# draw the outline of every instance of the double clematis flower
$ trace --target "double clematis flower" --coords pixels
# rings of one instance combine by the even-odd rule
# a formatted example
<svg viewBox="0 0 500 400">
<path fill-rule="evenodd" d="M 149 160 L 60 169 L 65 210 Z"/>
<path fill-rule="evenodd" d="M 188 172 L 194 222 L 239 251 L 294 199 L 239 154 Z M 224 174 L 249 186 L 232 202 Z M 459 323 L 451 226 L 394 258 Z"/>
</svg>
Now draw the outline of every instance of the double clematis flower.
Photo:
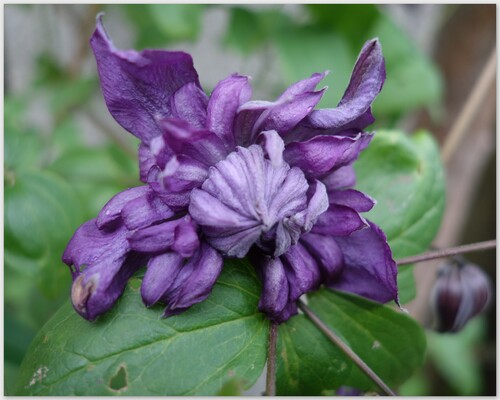
<svg viewBox="0 0 500 400">
<path fill-rule="evenodd" d="M 90 321 L 110 309 L 122 293 L 129 278 L 141 267 L 147 266 L 140 290 L 146 307 L 162 301 L 166 306 L 164 317 L 179 313 L 208 297 L 222 269 L 224 258 L 249 258 L 262 279 L 263 287 L 259 307 L 272 321 L 283 322 L 297 313 L 296 301 L 302 295 L 323 285 L 361 295 L 379 302 L 397 301 L 396 268 L 384 232 L 359 214 L 370 210 L 376 203 L 372 198 L 352 188 L 356 182 L 352 164 L 373 137 L 363 130 L 374 121 L 370 105 L 381 90 L 385 77 L 385 66 L 379 41 L 369 40 L 361 50 L 345 94 L 336 108 L 314 110 L 326 89 L 315 90 L 326 73 L 317 73 L 292 85 L 274 102 L 251 100 L 251 88 L 248 77 L 235 74 L 219 82 L 209 97 L 202 90 L 191 57 L 186 53 L 154 50 L 124 51 L 115 48 L 98 17 L 97 26 L 90 42 L 95 55 L 103 94 L 110 113 L 121 126 L 141 140 L 139 148 L 140 177 L 144 185 L 126 190 L 114 196 L 94 219 L 85 223 L 76 231 L 63 256 L 73 274 L 72 301 L 77 312 Z"/>
</svg>

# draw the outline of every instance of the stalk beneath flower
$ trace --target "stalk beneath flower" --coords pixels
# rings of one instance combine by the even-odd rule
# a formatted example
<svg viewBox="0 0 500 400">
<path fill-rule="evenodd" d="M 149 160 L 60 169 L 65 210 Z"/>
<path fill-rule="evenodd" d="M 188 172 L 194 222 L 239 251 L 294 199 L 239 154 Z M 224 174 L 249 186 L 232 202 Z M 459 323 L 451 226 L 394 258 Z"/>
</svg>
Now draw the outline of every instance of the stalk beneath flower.
<svg viewBox="0 0 500 400">
<path fill-rule="evenodd" d="M 360 369 L 364 373 L 387 395 L 392 396 L 397 396 L 385 383 L 366 363 L 327 326 L 307 305 L 300 300 L 298 300 L 297 305 L 304 313 L 325 335 L 333 343 L 338 346 L 340 350 L 352 360 Z"/>
<path fill-rule="evenodd" d="M 269 336 L 268 347 L 267 368 L 266 385 L 266 396 L 276 396 L 276 350 L 278 331 L 278 324 L 271 321 L 270 324 Z"/>
<path fill-rule="evenodd" d="M 395 261 L 397 265 L 403 265 L 426 261 L 434 259 L 447 257 L 460 254 L 491 249 L 496 248 L 496 240 L 488 240 L 490 241 L 479 242 L 471 244 L 448 248 L 429 252 L 419 255 L 406 257 Z"/>
</svg>

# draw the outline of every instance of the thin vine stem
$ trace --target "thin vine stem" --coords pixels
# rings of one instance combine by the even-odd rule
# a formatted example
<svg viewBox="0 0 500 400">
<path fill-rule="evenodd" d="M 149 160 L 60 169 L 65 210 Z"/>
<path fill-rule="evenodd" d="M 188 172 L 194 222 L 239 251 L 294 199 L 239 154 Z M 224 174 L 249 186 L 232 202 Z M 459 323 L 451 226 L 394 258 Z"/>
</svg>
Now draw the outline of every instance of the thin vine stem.
<svg viewBox="0 0 500 400">
<path fill-rule="evenodd" d="M 468 128 L 476 115 L 481 108 L 487 95 L 495 85 L 496 71 L 496 50 L 493 49 L 487 62 L 474 86 L 472 91 L 464 105 L 458 114 L 458 118 L 450 130 L 442 150 L 442 158 L 445 163 L 449 162 L 459 144 L 460 144 L 465 134 L 469 132 Z"/>
<path fill-rule="evenodd" d="M 269 333 L 268 350 L 267 365 L 266 388 L 266 396 L 276 396 L 276 350 L 278 330 L 278 324 L 271 321 L 270 326 Z"/>
<path fill-rule="evenodd" d="M 406 257 L 395 261 L 398 266 L 401 265 L 410 264 L 434 259 L 447 257 L 460 254 L 496 248 L 496 240 L 488 240 L 490 241 L 479 242 L 460 246 L 437 250 L 414 256 Z"/>
<path fill-rule="evenodd" d="M 397 396 L 388 386 L 366 363 L 325 324 L 306 304 L 299 300 L 297 303 L 299 307 L 304 313 L 325 335 L 331 342 L 338 346 L 340 350 L 354 362 L 360 369 L 364 373 L 388 396 Z"/>
</svg>

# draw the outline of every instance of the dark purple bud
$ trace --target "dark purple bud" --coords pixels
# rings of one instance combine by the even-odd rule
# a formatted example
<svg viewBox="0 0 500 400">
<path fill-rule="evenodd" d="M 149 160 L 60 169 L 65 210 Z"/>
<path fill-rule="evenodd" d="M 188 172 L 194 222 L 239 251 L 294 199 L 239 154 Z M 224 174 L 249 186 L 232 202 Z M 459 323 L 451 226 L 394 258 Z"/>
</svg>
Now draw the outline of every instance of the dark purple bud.
<svg viewBox="0 0 500 400">
<path fill-rule="evenodd" d="M 491 286 L 489 278 L 481 268 L 476 265 L 460 261 L 447 263 L 439 270 L 437 280 L 434 286 L 431 298 L 433 308 L 436 319 L 436 330 L 440 332 L 446 332 L 455 333 L 460 331 L 467 323 L 472 318 L 484 311 L 488 304 L 491 296 Z"/>
<path fill-rule="evenodd" d="M 363 396 L 363 392 L 361 390 L 348 386 L 341 386 L 338 390 L 337 388 L 336 395 L 339 396 Z"/>
</svg>

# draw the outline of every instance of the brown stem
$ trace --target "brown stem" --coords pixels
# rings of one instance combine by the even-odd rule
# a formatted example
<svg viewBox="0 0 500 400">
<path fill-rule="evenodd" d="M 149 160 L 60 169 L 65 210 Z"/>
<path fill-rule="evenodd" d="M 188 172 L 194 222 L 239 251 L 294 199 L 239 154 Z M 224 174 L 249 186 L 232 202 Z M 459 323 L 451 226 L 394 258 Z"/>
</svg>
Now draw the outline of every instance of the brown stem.
<svg viewBox="0 0 500 400">
<path fill-rule="evenodd" d="M 494 48 L 489 59 L 476 82 L 472 92 L 468 97 L 466 102 L 460 111 L 459 116 L 449 132 L 446 140 L 442 149 L 442 158 L 445 163 L 448 162 L 466 133 L 474 117 L 483 105 L 484 100 L 491 89 L 495 87 L 496 67 L 496 51 Z"/>
<path fill-rule="evenodd" d="M 276 348 L 278 329 L 278 324 L 274 322 L 271 322 L 270 325 L 268 347 L 267 367 L 266 388 L 266 396 L 276 396 Z"/>
<path fill-rule="evenodd" d="M 304 313 L 325 335 L 333 343 L 339 347 L 341 351 L 351 359 L 360 369 L 364 373 L 387 395 L 392 396 L 397 396 L 374 371 L 339 337 L 324 323 L 319 318 L 307 305 L 300 300 L 297 303 L 299 307 Z"/>
<path fill-rule="evenodd" d="M 439 258 L 447 257 L 459 254 L 478 251 L 484 250 L 491 249 L 496 247 L 496 240 L 487 241 L 470 244 L 433 251 L 418 255 L 403 258 L 395 261 L 397 265 L 402 265 L 415 263 Z"/>
</svg>

